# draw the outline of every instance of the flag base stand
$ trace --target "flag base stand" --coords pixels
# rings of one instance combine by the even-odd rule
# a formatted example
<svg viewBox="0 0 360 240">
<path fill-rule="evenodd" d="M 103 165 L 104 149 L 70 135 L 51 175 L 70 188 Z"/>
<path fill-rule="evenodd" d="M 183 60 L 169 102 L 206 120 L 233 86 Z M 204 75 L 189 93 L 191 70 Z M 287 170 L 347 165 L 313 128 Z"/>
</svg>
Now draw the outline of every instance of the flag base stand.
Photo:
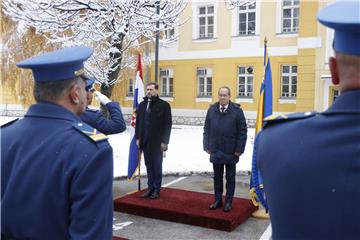
<svg viewBox="0 0 360 240">
<path fill-rule="evenodd" d="M 269 219 L 270 217 L 269 218 L 269 214 L 268 212 L 267 214 L 265 209 L 260 209 L 256 210 L 256 211 L 252 213 L 252 217 L 260 219 Z"/>
</svg>

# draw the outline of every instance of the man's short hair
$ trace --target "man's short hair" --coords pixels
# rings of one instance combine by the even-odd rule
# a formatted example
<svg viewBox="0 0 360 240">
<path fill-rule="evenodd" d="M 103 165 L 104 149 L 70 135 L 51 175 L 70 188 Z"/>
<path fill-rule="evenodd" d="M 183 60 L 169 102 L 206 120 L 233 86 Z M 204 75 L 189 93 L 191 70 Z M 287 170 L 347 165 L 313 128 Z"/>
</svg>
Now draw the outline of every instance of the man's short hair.
<svg viewBox="0 0 360 240">
<path fill-rule="evenodd" d="M 153 85 L 154 86 L 157 91 L 159 87 L 159 86 L 156 82 L 152 81 L 150 83 L 149 81 L 146 85 L 146 87 L 150 85 Z"/>
<path fill-rule="evenodd" d="M 220 91 L 220 89 L 227 89 L 229 96 L 231 96 L 231 91 L 229 87 L 227 86 L 221 86 L 218 91 L 218 95 Z"/>
<path fill-rule="evenodd" d="M 47 101 L 54 102 L 58 101 L 66 91 L 70 89 L 73 85 L 78 83 L 81 81 L 85 81 L 80 77 L 75 77 L 77 78 L 65 79 L 66 80 L 49 81 L 43 82 L 35 81 L 34 89 L 33 91 L 34 97 L 37 102 L 43 101 Z"/>
</svg>

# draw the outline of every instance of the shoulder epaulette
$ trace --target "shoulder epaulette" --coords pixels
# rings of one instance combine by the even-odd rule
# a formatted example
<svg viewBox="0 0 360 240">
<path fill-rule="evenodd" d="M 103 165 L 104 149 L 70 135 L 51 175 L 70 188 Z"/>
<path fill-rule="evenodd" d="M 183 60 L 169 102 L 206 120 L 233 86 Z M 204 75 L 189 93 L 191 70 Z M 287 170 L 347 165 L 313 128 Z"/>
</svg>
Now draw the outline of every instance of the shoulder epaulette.
<svg viewBox="0 0 360 240">
<path fill-rule="evenodd" d="M 270 124 L 275 123 L 286 122 L 284 121 L 292 120 L 303 119 L 316 116 L 319 113 L 317 112 L 298 112 L 300 113 L 296 113 L 277 115 L 271 115 L 265 118 L 264 121 L 264 127 Z"/>
<path fill-rule="evenodd" d="M 12 124 L 18 120 L 19 120 L 19 118 L 15 118 L 17 119 L 14 119 L 2 125 L 1 124 L 1 128 L 3 128 Z"/>
<path fill-rule="evenodd" d="M 108 138 L 106 135 L 100 132 L 96 129 L 87 124 L 82 122 L 79 122 L 72 125 L 79 131 L 84 134 L 95 142 L 104 141 L 102 140 L 107 140 Z"/>
</svg>

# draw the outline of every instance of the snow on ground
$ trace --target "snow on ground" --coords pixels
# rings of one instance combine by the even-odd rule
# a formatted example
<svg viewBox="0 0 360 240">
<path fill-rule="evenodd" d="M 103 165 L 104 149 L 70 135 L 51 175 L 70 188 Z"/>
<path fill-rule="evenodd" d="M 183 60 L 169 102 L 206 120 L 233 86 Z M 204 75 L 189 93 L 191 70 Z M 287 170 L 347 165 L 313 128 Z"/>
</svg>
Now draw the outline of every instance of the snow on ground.
<svg viewBox="0 0 360 240">
<path fill-rule="evenodd" d="M 203 126 L 194 126 L 174 125 L 172 129 L 170 140 L 169 147 L 163 162 L 163 174 L 179 173 L 202 172 L 213 172 L 212 165 L 209 161 L 209 155 L 203 151 L 202 143 L 203 131 Z M 128 160 L 130 137 L 130 129 L 129 128 L 123 133 L 113 135 L 109 135 L 109 141 L 113 148 L 114 154 L 114 177 L 127 176 Z M 252 158 L 254 135 L 254 128 L 248 128 L 248 137 L 245 151 L 237 165 L 237 171 L 250 171 Z M 0 120 L 0 125 L 12 120 L 12 117 L 4 117 L 2 116 Z M 141 174 L 145 174 L 146 170 L 143 158 L 142 160 L 140 170 Z"/>
</svg>

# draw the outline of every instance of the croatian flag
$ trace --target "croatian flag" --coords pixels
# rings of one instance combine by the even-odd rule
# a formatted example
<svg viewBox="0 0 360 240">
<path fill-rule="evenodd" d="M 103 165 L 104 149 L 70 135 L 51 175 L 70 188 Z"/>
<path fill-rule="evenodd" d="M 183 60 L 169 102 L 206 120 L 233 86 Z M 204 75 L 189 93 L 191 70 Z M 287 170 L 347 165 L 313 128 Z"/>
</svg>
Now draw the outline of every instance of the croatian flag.
<svg viewBox="0 0 360 240">
<path fill-rule="evenodd" d="M 143 101 L 143 97 L 145 96 L 144 91 L 144 87 L 142 79 L 143 79 L 142 75 L 142 71 L 141 56 L 139 52 L 138 54 L 138 58 L 136 78 L 135 83 L 134 90 L 133 111 L 131 120 L 130 135 L 130 139 L 131 139 L 129 152 L 128 171 L 128 179 L 131 180 L 134 178 L 136 171 L 140 166 L 139 149 L 137 145 L 136 144 L 135 132 L 136 116 L 136 110 L 139 104 Z"/>
</svg>

